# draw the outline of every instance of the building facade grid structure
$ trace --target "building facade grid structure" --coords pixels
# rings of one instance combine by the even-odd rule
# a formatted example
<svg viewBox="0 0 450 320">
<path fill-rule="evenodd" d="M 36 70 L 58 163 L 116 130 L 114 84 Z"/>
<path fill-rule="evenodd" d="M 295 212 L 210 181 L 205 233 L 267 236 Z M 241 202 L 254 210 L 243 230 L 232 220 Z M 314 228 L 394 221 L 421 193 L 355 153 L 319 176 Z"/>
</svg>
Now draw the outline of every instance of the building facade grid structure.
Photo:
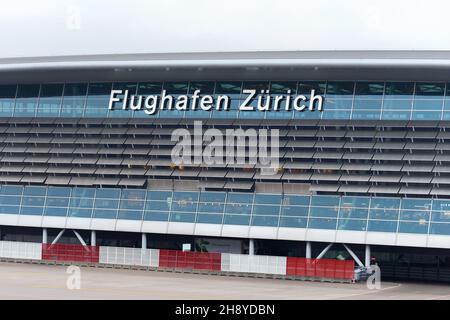
<svg viewBox="0 0 450 320">
<path fill-rule="evenodd" d="M 370 120 L 450 120 L 450 87 L 444 82 L 397 82 L 363 81 L 263 81 L 184 82 L 160 82 L 88 83 L 0 85 L 0 117 L 78 117 L 111 118 L 120 117 L 201 118 L 279 119 L 325 119 Z M 160 95 L 162 90 L 174 96 L 191 93 L 196 90 L 201 90 L 202 94 L 227 94 L 232 99 L 229 112 L 197 110 L 193 111 L 165 110 L 158 112 L 154 115 L 148 115 L 141 111 L 121 110 L 121 106 L 117 102 L 111 111 L 107 109 L 112 89 L 121 90 L 129 90 L 130 94 L 145 95 Z M 279 111 L 257 112 L 239 111 L 238 107 L 244 100 L 246 96 L 241 92 L 246 89 L 267 90 L 272 94 L 285 94 L 289 91 L 292 96 L 303 94 L 307 96 L 312 88 L 325 97 L 324 109 L 328 112 L 286 111 L 282 103 Z M 251 103 L 256 108 L 256 99 Z"/>
<path fill-rule="evenodd" d="M 0 214 L 103 219 L 219 224 L 271 227 L 326 229 L 331 230 L 344 230 L 443 235 L 450 235 L 450 200 L 437 199 L 351 196 L 274 194 L 201 191 L 203 192 L 135 189 L 24 186 L 4 185 L 0 187 Z"/>
</svg>

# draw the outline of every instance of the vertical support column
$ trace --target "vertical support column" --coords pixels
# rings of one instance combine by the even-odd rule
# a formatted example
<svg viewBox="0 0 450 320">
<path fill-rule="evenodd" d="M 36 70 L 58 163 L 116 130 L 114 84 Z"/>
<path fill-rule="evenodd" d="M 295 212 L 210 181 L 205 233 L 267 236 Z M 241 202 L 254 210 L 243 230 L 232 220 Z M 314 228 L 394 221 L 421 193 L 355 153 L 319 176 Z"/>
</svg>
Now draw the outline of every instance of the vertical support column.
<svg viewBox="0 0 450 320">
<path fill-rule="evenodd" d="M 95 230 L 91 230 L 91 246 L 96 246 L 96 232 Z"/>
<path fill-rule="evenodd" d="M 45 244 L 48 242 L 47 228 L 43 228 L 42 233 L 42 243 Z"/>
<path fill-rule="evenodd" d="M 255 251 L 254 244 L 254 239 L 249 239 L 249 255 L 254 255 Z"/>
<path fill-rule="evenodd" d="M 142 249 L 147 249 L 147 237 L 145 233 L 142 233 Z"/>
<path fill-rule="evenodd" d="M 312 254 L 311 253 L 311 243 L 312 242 L 308 241 L 306 243 L 306 258 L 311 259 Z"/>
<path fill-rule="evenodd" d="M 365 267 L 370 267 L 371 259 L 371 252 L 370 245 L 366 245 L 365 248 Z"/>
</svg>

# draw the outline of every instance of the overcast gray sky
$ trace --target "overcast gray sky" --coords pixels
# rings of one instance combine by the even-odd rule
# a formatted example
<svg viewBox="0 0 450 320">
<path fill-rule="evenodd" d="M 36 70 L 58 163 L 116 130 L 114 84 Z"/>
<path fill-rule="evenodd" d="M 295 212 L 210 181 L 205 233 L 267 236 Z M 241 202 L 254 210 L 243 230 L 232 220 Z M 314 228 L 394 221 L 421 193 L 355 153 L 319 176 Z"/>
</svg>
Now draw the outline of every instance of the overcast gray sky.
<svg viewBox="0 0 450 320">
<path fill-rule="evenodd" d="M 395 50 L 450 50 L 450 0 L 338 0 L 167 0 L 38 0 L 13 0 L 2 3 L 0 11 L 0 57 L 112 53 L 157 52 L 242 51 L 267 50 L 356 50 L 360 49 Z"/>
</svg>

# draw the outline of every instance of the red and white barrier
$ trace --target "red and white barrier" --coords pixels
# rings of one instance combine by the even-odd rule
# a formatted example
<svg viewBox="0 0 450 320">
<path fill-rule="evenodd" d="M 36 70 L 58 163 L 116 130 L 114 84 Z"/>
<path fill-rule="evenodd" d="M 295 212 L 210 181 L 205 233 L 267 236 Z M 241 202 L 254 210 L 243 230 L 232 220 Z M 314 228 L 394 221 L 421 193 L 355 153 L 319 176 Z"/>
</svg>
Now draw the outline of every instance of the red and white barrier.
<svg viewBox="0 0 450 320">
<path fill-rule="evenodd" d="M 93 264 L 129 265 L 169 269 L 196 270 L 223 272 L 263 274 L 268 274 L 315 279 L 353 280 L 354 276 L 354 260 L 349 260 L 342 261 L 333 259 L 311 259 L 291 257 L 249 255 L 221 253 L 185 252 L 177 250 L 151 249 L 98 246 L 86 246 L 71 244 L 47 244 L 20 242 L 0 241 L 0 258 L 25 259 L 67 262 L 85 262 Z"/>
</svg>

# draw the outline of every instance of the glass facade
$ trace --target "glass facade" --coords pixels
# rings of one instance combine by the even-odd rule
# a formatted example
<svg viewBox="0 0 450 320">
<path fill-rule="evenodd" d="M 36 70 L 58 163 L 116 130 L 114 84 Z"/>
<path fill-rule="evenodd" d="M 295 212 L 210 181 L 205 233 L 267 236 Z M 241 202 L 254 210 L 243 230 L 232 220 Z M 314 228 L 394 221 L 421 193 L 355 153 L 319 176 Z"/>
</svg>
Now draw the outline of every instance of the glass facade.
<svg viewBox="0 0 450 320">
<path fill-rule="evenodd" d="M 38 84 L 16 85 L 0 85 L 0 117 L 113 117 L 152 117 L 175 118 L 185 117 L 206 118 L 304 119 L 341 119 L 366 120 L 450 120 L 450 114 L 445 111 L 450 110 L 450 85 L 446 83 L 418 82 L 389 82 L 313 81 L 275 81 L 267 82 L 243 81 L 230 81 L 228 82 L 181 82 L 97 83 Z M 115 103 L 112 110 L 108 110 L 111 89 L 129 90 L 129 95 L 158 95 L 163 90 L 175 97 L 182 94 L 191 94 L 196 90 L 201 90 L 201 95 L 228 95 L 231 99 L 230 110 L 226 112 L 213 110 L 205 111 L 200 109 L 193 111 L 164 110 L 150 116 L 142 111 L 121 110 L 121 103 Z M 308 96 L 312 89 L 324 97 L 323 112 L 300 111 L 285 111 L 283 103 L 279 111 L 261 112 L 247 112 L 237 110 L 246 97 L 241 91 L 249 88 L 259 90 L 270 90 L 271 95 L 285 95 L 289 92 L 293 96 L 302 94 Z M 255 106 L 256 100 L 250 103 Z"/>
<path fill-rule="evenodd" d="M 425 234 L 450 235 L 450 200 L 345 196 L 311 195 L 283 195 L 254 193 L 173 191 L 130 189 L 26 186 L 2 185 L 0 189 L 0 213 L 7 214 L 112 219 L 218 224 L 252 226 L 302 228 L 333 230 L 343 230 Z"/>
</svg>

